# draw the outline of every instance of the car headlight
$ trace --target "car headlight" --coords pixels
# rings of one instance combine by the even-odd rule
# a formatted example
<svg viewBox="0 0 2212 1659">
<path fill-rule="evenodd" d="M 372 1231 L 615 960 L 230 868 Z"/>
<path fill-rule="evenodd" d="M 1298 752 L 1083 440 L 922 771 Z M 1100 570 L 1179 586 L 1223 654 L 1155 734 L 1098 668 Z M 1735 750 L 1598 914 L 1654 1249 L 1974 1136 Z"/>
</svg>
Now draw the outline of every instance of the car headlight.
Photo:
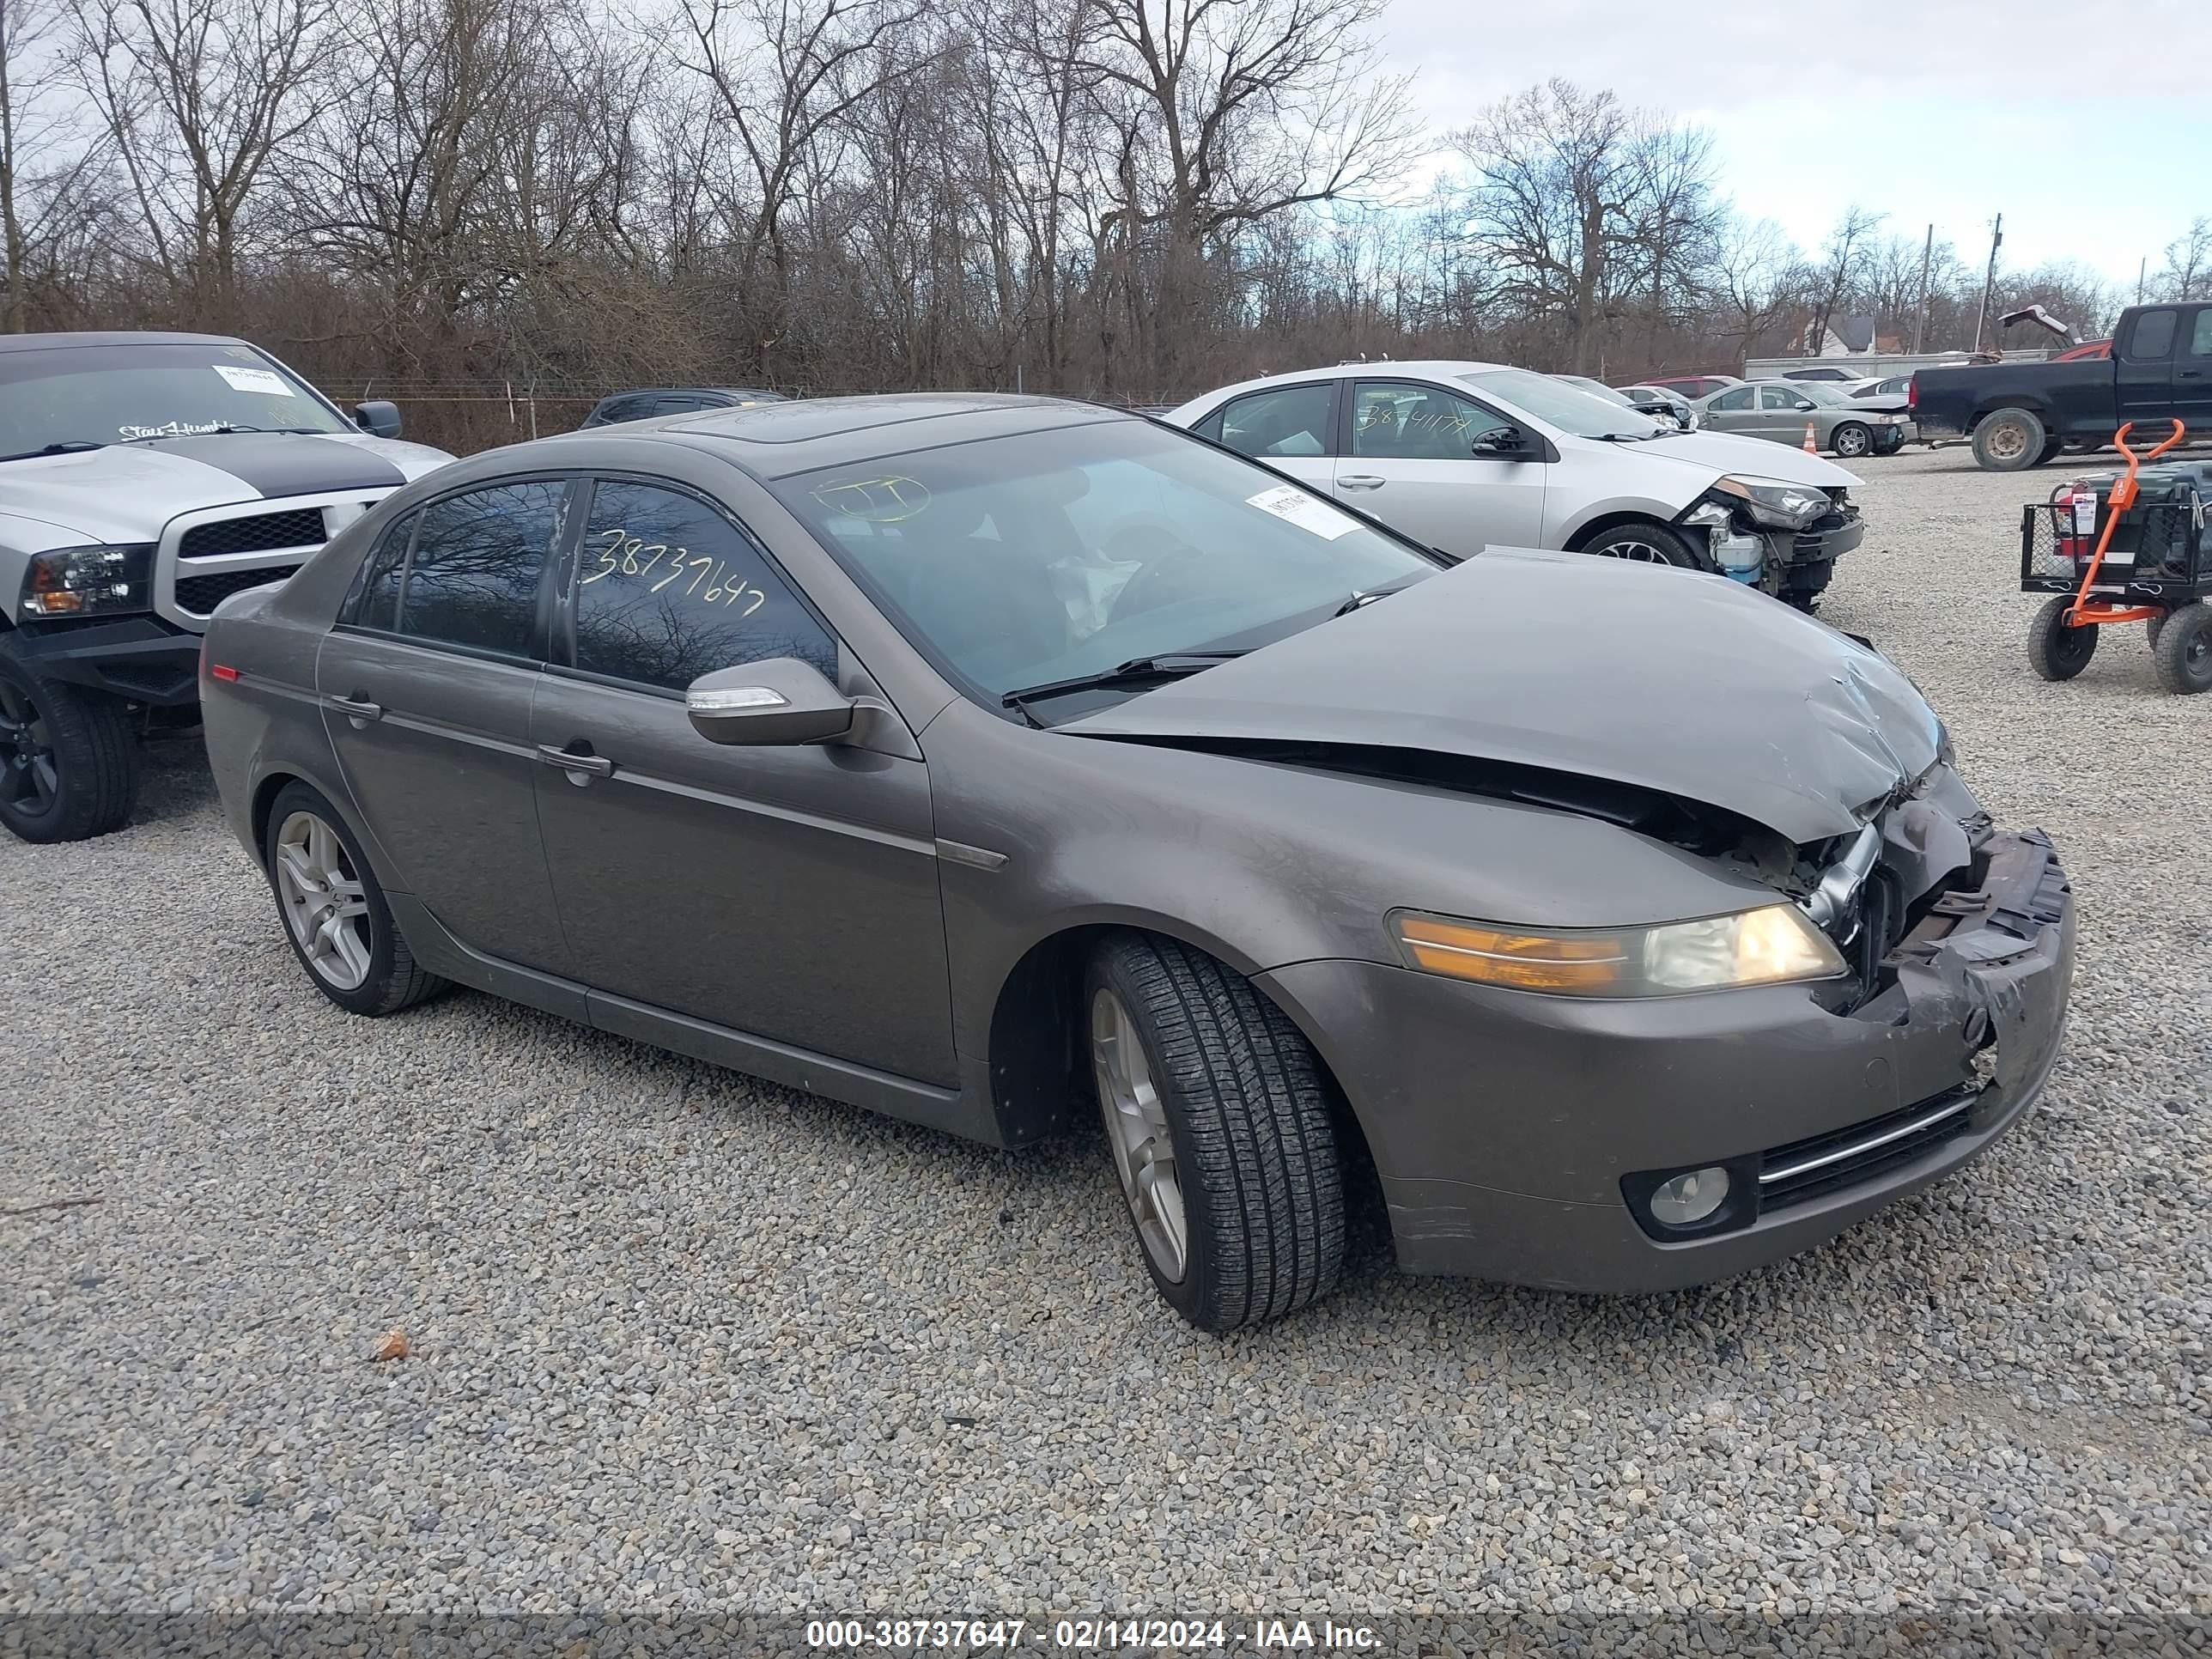
<svg viewBox="0 0 2212 1659">
<path fill-rule="evenodd" d="M 1827 495 L 1817 489 L 1782 480 L 1731 475 L 1722 477 L 1711 488 L 1739 505 L 1757 523 L 1773 527 L 1802 530 L 1818 520 L 1831 507 Z"/>
<path fill-rule="evenodd" d="M 1610 929 L 1547 929 L 1508 927 L 1408 911 L 1393 912 L 1389 923 L 1410 966 L 1426 972 L 1527 991 L 1615 999 L 1658 996 L 1838 977 L 1848 970 L 1836 945 L 1793 903 L 1779 902 L 1726 915 L 1640 927 Z"/>
<path fill-rule="evenodd" d="M 33 556 L 26 570 L 21 598 L 21 614 L 39 618 L 72 617 L 146 611 L 150 608 L 152 566 L 155 550 L 151 544 L 86 546 L 53 550 Z"/>
</svg>

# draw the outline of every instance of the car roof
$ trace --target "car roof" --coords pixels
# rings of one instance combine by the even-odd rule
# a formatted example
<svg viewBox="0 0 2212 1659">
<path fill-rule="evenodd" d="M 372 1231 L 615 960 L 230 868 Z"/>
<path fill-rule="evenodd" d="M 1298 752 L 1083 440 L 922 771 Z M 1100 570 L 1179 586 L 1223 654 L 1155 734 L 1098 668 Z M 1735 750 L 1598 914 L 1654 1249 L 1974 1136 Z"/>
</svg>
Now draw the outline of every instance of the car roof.
<svg viewBox="0 0 2212 1659">
<path fill-rule="evenodd" d="M 1146 417 L 1111 406 L 1024 394 L 966 392 L 915 392 L 784 400 L 744 407 L 714 408 L 544 437 L 498 452 L 516 468 L 573 463 L 554 459 L 577 445 L 678 444 L 714 453 L 761 480 L 976 440 L 1114 421 L 1145 422 Z"/>
<path fill-rule="evenodd" d="M 252 343 L 239 337 L 194 333 L 147 331 L 102 331 L 0 335 L 0 353 L 68 348 L 160 344 L 240 346 Z"/>
<path fill-rule="evenodd" d="M 781 399 L 784 395 L 766 388 L 750 386 L 654 386 L 635 387 L 605 394 L 601 402 L 641 396 L 677 396 L 707 394 Z"/>
<path fill-rule="evenodd" d="M 1407 375 L 1446 380 L 1463 374 L 1512 368 L 1513 365 L 1472 360 L 1389 360 L 1374 362 L 1340 363 L 1266 375 L 1215 388 L 1196 395 L 1191 401 L 1211 401 L 1270 386 L 1353 377 L 1389 378 Z"/>
</svg>

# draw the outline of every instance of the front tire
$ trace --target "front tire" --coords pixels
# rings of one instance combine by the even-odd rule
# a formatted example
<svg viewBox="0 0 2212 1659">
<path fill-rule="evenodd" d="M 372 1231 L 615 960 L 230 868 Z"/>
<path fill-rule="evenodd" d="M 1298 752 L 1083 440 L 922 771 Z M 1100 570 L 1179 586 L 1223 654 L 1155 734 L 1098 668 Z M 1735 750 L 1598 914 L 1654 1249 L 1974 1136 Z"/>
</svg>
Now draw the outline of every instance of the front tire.
<svg viewBox="0 0 2212 1659">
<path fill-rule="evenodd" d="M 2071 627 L 2066 619 L 2075 600 L 2072 595 L 2051 598 L 2039 610 L 2032 626 L 2029 645 L 2029 662 L 2036 673 L 2048 682 L 2069 681 L 2084 671 L 2094 653 L 2099 629 L 2095 625 Z"/>
<path fill-rule="evenodd" d="M 2006 472 L 2025 470 L 2037 464 L 2050 438 L 2042 420 L 2030 410 L 2008 407 L 1994 412 L 1975 425 L 1972 447 L 1978 464 L 1985 470 Z"/>
<path fill-rule="evenodd" d="M 263 841 L 264 863 L 288 940 L 311 981 L 333 1003 L 355 1014 L 380 1018 L 409 1007 L 443 989 L 447 982 L 420 966 L 398 931 L 372 869 L 343 820 L 317 790 L 295 781 L 281 789 L 270 810 Z"/>
<path fill-rule="evenodd" d="M 1577 550 L 1589 555 L 1692 569 L 1712 569 L 1710 561 L 1700 556 L 1674 529 L 1653 520 L 1632 520 L 1607 528 L 1582 544 Z"/>
<path fill-rule="evenodd" d="M 2154 641 L 2154 659 L 2160 679 L 2168 691 L 2185 696 L 2212 690 L 2212 606 L 2200 600 L 2179 607 L 2166 617 Z"/>
<path fill-rule="evenodd" d="M 1319 1061 L 1295 1025 L 1246 980 L 1210 957 L 1170 939 L 1126 931 L 1108 937 L 1092 962 L 1085 1000 L 1097 1090 L 1109 1142 L 1146 1267 L 1158 1291 L 1190 1324 L 1218 1334 L 1287 1315 L 1334 1288 L 1346 1249 L 1346 1201 L 1328 1083 Z"/>
<path fill-rule="evenodd" d="M 139 782 L 139 754 L 125 703 L 111 696 L 50 679 L 15 652 L 10 641 L 0 640 L 0 823 L 21 840 L 35 843 L 74 842 L 105 835 L 125 826 L 135 808 Z"/>
<path fill-rule="evenodd" d="M 1856 459 L 1867 455 L 1873 447 L 1872 434 L 1869 428 L 1856 422 L 1847 422 L 1839 425 L 1831 435 L 1831 447 L 1837 457 L 1845 459 Z"/>
</svg>

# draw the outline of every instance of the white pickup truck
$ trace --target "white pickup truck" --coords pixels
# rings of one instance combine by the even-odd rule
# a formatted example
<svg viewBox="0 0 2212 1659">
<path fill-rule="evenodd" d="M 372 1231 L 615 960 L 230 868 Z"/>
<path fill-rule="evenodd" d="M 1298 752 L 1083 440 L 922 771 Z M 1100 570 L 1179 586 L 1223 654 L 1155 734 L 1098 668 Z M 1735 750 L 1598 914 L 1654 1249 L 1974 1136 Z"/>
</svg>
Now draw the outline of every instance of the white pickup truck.
<svg viewBox="0 0 2212 1659">
<path fill-rule="evenodd" d="M 27 842 L 72 841 L 106 833 L 128 822 L 137 798 L 139 736 L 149 725 L 191 723 L 197 702 L 198 643 L 211 611 L 231 592 L 284 579 L 337 530 L 390 491 L 452 459 L 444 451 L 398 441 L 399 413 L 389 402 L 362 403 L 349 416 L 276 359 L 240 339 L 177 333 L 107 332 L 0 336 L 0 825 Z"/>
</svg>

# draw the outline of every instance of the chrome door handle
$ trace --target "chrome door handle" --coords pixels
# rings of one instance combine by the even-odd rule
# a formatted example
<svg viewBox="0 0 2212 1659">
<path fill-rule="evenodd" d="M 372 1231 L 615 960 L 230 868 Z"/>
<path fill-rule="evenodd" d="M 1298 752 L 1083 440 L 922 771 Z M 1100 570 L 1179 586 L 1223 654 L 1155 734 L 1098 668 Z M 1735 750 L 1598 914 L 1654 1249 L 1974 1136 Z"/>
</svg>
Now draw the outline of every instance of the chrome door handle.
<svg viewBox="0 0 2212 1659">
<path fill-rule="evenodd" d="M 1382 487 L 1387 482 L 1383 477 L 1375 475 L 1341 475 L 1335 480 L 1338 484 L 1343 487 L 1359 489 L 1370 489 Z"/>
<path fill-rule="evenodd" d="M 538 757 L 542 763 L 559 769 L 570 775 L 572 781 L 581 782 L 585 777 L 609 777 L 614 773 L 615 763 L 611 758 L 587 753 L 580 753 L 550 744 L 537 744 Z"/>
<path fill-rule="evenodd" d="M 325 699 L 329 706 L 346 714 L 357 728 L 380 719 L 385 712 L 381 706 L 368 699 L 333 696 Z"/>
</svg>

